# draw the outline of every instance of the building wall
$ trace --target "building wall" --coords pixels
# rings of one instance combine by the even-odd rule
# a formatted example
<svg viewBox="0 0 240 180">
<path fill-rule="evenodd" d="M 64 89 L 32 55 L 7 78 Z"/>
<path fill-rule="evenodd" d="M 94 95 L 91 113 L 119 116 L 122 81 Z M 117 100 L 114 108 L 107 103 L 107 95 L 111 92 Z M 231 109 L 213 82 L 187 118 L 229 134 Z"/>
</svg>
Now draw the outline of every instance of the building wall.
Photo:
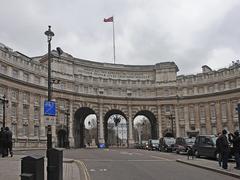
<svg viewBox="0 0 240 180">
<path fill-rule="evenodd" d="M 135 66 L 116 64 L 101 63 L 77 59 L 65 53 L 60 57 L 53 51 L 52 65 L 53 97 L 57 105 L 57 114 L 55 118 L 45 117 L 43 111 L 43 106 L 44 102 L 47 98 L 47 75 L 46 56 L 31 58 L 3 46 L 0 49 L 0 95 L 5 95 L 9 101 L 6 110 L 6 125 L 12 129 L 16 147 L 46 147 L 46 121 L 53 121 L 53 141 L 57 146 L 57 134 L 60 129 L 67 128 L 65 113 L 67 109 L 70 111 L 69 134 L 71 146 L 75 146 L 74 136 L 76 136 L 74 118 L 78 109 L 82 107 L 87 107 L 93 110 L 97 116 L 98 124 L 98 141 L 104 143 L 104 116 L 110 111 L 116 109 L 120 111 L 126 116 L 129 129 L 128 135 L 129 143 L 133 143 L 133 125 L 134 117 L 141 112 L 151 112 L 155 117 L 156 121 L 155 125 L 159 137 L 163 136 L 167 132 L 171 129 L 172 123 L 169 119 L 169 114 L 173 115 L 174 130 L 175 136 L 185 136 L 188 131 L 198 131 L 202 134 L 215 134 L 224 128 L 233 131 L 238 128 L 238 120 L 237 113 L 235 109 L 240 98 L 239 87 L 240 89 L 240 72 L 238 64 L 234 64 L 228 68 L 221 69 L 216 71 L 209 70 L 195 75 L 185 75 L 177 76 L 178 68 L 174 62 L 167 62 L 146 66 Z M 0 127 L 2 122 L 2 104 L 0 104 Z"/>
</svg>

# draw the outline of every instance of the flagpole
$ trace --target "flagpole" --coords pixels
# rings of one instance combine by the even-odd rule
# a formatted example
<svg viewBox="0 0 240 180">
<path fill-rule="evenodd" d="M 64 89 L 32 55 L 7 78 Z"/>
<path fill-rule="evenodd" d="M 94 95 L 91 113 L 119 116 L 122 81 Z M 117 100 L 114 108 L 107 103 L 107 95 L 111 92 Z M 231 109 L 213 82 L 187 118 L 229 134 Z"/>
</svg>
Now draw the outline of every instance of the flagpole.
<svg viewBox="0 0 240 180">
<path fill-rule="evenodd" d="M 116 60 L 115 49 L 115 34 L 114 21 L 114 15 L 113 18 L 113 53 L 114 65 Z"/>
</svg>

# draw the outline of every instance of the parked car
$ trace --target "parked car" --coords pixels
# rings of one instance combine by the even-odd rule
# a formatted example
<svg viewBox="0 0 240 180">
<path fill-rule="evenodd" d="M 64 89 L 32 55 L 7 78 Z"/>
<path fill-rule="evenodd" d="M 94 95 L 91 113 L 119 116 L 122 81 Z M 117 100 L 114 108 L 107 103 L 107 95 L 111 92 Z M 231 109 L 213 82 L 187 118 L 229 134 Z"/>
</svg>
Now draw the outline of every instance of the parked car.
<svg viewBox="0 0 240 180">
<path fill-rule="evenodd" d="M 171 137 L 162 137 L 161 139 L 160 137 L 159 144 L 159 150 L 161 151 L 168 152 L 172 152 L 174 149 L 175 142 L 175 138 Z"/>
<path fill-rule="evenodd" d="M 179 154 L 181 152 L 185 152 L 185 153 L 187 152 L 190 147 L 191 149 L 194 144 L 196 139 L 195 137 L 178 137 L 177 139 L 176 137 L 175 149 L 177 154 Z"/>
<path fill-rule="evenodd" d="M 159 150 L 159 140 L 157 139 L 149 139 L 148 144 L 148 150 Z"/>
<path fill-rule="evenodd" d="M 193 146 L 193 151 L 196 157 L 198 157 L 203 156 L 212 158 L 216 159 L 218 158 L 218 154 L 216 148 L 216 141 L 217 137 L 214 135 L 199 135 L 198 137 L 197 135 L 195 142 Z"/>
</svg>

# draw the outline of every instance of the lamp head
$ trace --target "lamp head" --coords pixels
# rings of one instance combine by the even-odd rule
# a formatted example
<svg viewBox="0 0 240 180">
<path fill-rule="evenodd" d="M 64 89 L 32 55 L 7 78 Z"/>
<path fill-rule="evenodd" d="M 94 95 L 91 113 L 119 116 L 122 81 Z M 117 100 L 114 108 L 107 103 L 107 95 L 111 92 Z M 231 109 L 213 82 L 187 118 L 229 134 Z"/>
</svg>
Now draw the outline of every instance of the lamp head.
<svg viewBox="0 0 240 180">
<path fill-rule="evenodd" d="M 52 38 L 54 35 L 54 34 L 51 30 L 51 26 L 49 25 L 48 27 L 50 28 L 46 31 L 45 32 L 46 37 L 47 36 L 49 42 L 50 42 Z"/>
</svg>

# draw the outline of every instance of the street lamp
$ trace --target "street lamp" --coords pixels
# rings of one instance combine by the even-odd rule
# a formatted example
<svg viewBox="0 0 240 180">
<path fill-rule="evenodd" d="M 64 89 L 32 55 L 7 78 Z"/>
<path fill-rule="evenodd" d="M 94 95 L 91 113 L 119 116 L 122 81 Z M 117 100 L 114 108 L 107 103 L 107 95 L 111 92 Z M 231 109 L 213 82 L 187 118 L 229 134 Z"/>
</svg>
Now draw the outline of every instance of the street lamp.
<svg viewBox="0 0 240 180">
<path fill-rule="evenodd" d="M 3 107 L 3 128 L 5 128 L 5 111 L 6 105 L 8 102 L 8 100 L 7 100 L 5 95 L 4 94 L 2 98 L 0 98 L 1 103 L 2 101 Z"/>
<path fill-rule="evenodd" d="M 67 123 L 66 121 L 67 125 L 67 135 L 66 148 L 67 148 L 71 147 L 69 145 L 69 119 L 70 113 L 68 108 L 65 113 L 65 114 L 67 118 Z"/>
<path fill-rule="evenodd" d="M 113 118 L 115 125 L 117 128 L 117 146 L 119 146 L 118 139 L 118 124 L 119 124 L 121 120 L 120 116 L 116 115 L 113 117 Z"/>
</svg>

